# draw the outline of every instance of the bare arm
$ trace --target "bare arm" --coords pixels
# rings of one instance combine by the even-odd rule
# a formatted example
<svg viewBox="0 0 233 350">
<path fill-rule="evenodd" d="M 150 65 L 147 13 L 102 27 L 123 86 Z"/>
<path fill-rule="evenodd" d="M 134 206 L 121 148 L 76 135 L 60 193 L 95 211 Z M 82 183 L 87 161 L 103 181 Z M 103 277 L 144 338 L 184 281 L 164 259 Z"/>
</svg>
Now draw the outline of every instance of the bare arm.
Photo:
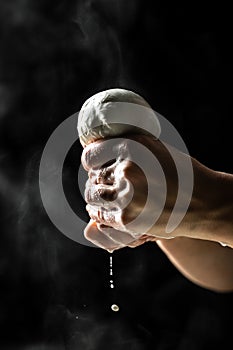
<svg viewBox="0 0 233 350">
<path fill-rule="evenodd" d="M 195 160 L 193 160 L 194 177 L 194 188 L 192 200 L 186 218 L 180 228 L 185 230 L 178 235 L 193 238 L 197 238 L 217 242 L 221 242 L 230 247 L 233 248 L 233 175 L 225 173 L 218 172 L 208 168 Z"/>
<path fill-rule="evenodd" d="M 227 247 L 223 247 L 218 243 L 205 240 L 194 239 L 183 237 L 179 237 L 169 240 L 162 239 L 157 241 L 158 246 L 162 249 L 174 266 L 187 278 L 194 283 L 202 287 L 218 292 L 229 292 L 233 291 L 233 250 Z"/>
<path fill-rule="evenodd" d="M 89 146 L 84 150 L 83 159 L 84 166 L 89 172 L 90 181 L 87 187 L 86 193 L 87 207 L 92 220 L 85 230 L 86 238 L 103 248 L 111 251 L 127 246 L 134 247 L 148 241 L 156 241 L 159 246 L 165 253 L 173 264 L 188 278 L 195 283 L 206 288 L 217 291 L 233 291 L 233 175 L 217 172 L 208 168 L 196 160 L 192 158 L 194 177 L 194 189 L 190 205 L 182 221 L 174 231 L 167 233 L 166 226 L 175 202 L 178 186 L 175 166 L 173 161 L 165 148 L 160 142 L 145 136 L 136 136 L 132 138 L 143 144 L 155 155 L 162 167 L 166 176 L 168 190 L 167 197 L 162 214 L 149 231 L 143 231 L 143 226 L 147 218 L 153 217 L 160 193 L 160 184 L 157 180 L 156 174 L 152 173 L 150 178 L 145 178 L 143 172 L 138 169 L 133 162 L 125 160 L 102 169 L 97 167 L 102 165 L 101 156 L 104 152 L 104 144 L 98 142 Z M 115 212 L 111 205 L 120 192 L 118 184 L 119 173 L 124 180 L 129 179 L 135 190 L 133 199 L 125 210 Z M 147 184 L 149 180 L 154 191 L 154 201 L 147 210 L 142 226 L 133 226 L 134 218 L 141 212 L 144 207 L 147 196 Z M 185 155 L 177 151 L 177 157 L 182 165 L 182 160 Z M 103 199 L 108 201 L 109 206 L 103 207 Z M 225 243 L 229 247 L 222 247 L 219 242 Z M 93 170 L 93 166 L 98 170 Z"/>
<path fill-rule="evenodd" d="M 226 292 L 233 291 L 233 208 L 232 204 L 233 198 L 233 176 L 230 174 L 215 172 L 199 164 L 196 170 L 196 175 L 194 195 L 203 197 L 202 204 L 202 208 L 203 214 L 199 213 L 199 217 L 195 220 L 188 220 L 189 230 L 187 229 L 188 237 L 178 237 L 168 240 L 162 239 L 156 241 L 158 245 L 164 252 L 177 269 L 186 277 L 193 282 L 205 288 L 220 292 Z M 219 242 L 223 242 L 227 245 L 224 248 Z M 203 181 L 206 176 L 207 182 Z M 203 180 L 200 181 L 203 175 Z"/>
</svg>

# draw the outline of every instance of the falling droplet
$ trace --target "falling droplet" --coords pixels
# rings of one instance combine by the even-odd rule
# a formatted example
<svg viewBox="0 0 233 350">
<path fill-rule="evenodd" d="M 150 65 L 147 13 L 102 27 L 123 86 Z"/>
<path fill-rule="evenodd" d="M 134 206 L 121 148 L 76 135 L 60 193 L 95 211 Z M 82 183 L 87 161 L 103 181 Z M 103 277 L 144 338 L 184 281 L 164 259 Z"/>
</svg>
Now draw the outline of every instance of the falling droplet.
<svg viewBox="0 0 233 350">
<path fill-rule="evenodd" d="M 119 311 L 119 306 L 115 304 L 114 303 L 111 307 L 112 311 L 116 312 Z"/>
<path fill-rule="evenodd" d="M 113 289 L 114 287 L 113 269 L 112 267 L 113 261 L 112 256 L 110 256 L 110 276 L 111 276 L 109 281 L 110 283 L 110 288 Z M 112 311 L 119 311 L 119 309 L 118 305 L 114 304 L 111 307 Z"/>
</svg>

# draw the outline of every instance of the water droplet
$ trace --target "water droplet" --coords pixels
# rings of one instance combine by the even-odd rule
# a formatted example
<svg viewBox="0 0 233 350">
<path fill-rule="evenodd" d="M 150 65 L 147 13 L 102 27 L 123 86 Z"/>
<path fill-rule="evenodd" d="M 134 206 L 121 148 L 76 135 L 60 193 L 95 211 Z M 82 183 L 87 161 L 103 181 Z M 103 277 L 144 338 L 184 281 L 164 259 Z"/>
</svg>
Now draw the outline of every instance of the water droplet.
<svg viewBox="0 0 233 350">
<path fill-rule="evenodd" d="M 119 307 L 115 304 L 114 303 L 111 307 L 112 311 L 116 312 L 119 311 Z M 113 276 L 112 261 L 112 256 L 110 256 L 110 276 Z M 109 279 L 110 284 L 110 288 L 113 289 L 114 287 L 114 281 L 113 277 L 110 277 L 110 281 Z"/>
<path fill-rule="evenodd" d="M 111 307 L 112 311 L 116 312 L 119 311 L 119 306 L 115 304 L 114 303 Z"/>
</svg>

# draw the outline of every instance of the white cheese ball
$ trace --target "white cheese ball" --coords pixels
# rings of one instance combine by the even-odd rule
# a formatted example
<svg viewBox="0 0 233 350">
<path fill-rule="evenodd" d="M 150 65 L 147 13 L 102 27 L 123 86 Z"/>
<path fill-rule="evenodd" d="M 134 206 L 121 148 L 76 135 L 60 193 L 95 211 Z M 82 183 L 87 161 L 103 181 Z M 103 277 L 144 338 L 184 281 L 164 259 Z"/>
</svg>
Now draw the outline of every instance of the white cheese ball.
<svg viewBox="0 0 233 350">
<path fill-rule="evenodd" d="M 161 131 L 159 121 L 155 113 L 143 97 L 131 91 L 119 88 L 115 88 L 99 92 L 92 96 L 84 102 L 79 113 L 78 122 L 78 130 L 80 141 L 83 147 L 99 139 L 120 136 L 132 133 L 152 135 L 158 138 Z"/>
</svg>

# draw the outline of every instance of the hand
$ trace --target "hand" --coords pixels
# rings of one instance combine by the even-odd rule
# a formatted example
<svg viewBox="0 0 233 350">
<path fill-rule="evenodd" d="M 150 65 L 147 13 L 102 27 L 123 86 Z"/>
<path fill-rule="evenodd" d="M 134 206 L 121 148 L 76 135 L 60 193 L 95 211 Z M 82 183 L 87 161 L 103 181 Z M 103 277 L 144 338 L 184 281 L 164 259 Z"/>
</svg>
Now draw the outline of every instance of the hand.
<svg viewBox="0 0 233 350">
<path fill-rule="evenodd" d="M 150 240 L 158 238 L 174 238 L 174 231 L 172 234 L 166 233 L 166 226 L 176 199 L 178 186 L 178 179 L 175 164 L 167 148 L 159 141 L 150 136 L 138 135 L 132 135 L 127 139 L 114 139 L 101 141 L 97 141 L 87 146 L 83 151 L 82 160 L 84 168 L 88 171 L 89 179 L 86 185 L 85 198 L 88 204 L 87 209 L 92 220 L 88 225 L 85 231 L 85 237 L 97 245 L 105 249 L 112 250 L 127 246 L 136 246 Z M 180 163 L 188 156 L 175 150 Z M 165 185 L 165 179 L 158 164 L 162 167 L 165 174 L 167 185 L 167 194 Z M 143 216 L 140 220 L 135 220 L 144 208 Z M 145 206 L 148 199 L 148 187 L 151 193 L 149 203 Z M 141 169 L 134 161 L 141 163 Z M 156 158 L 159 161 L 153 168 Z M 176 229 L 175 235 L 179 234 Z"/>
<path fill-rule="evenodd" d="M 194 184 L 192 196 L 189 207 L 177 228 L 170 233 L 166 229 L 178 192 L 178 182 L 174 158 L 185 174 L 186 155 L 172 148 L 172 158 L 165 146 L 160 141 L 148 136 L 131 135 L 128 140 L 113 139 L 111 144 L 101 141 L 96 142 L 83 149 L 82 162 L 89 175 L 85 193 L 88 211 L 91 219 L 85 230 L 86 238 L 104 249 L 111 251 L 127 246 L 135 247 L 147 241 L 155 241 L 181 273 L 195 283 L 209 289 L 217 291 L 232 291 L 233 286 L 232 273 L 232 249 L 222 247 L 219 242 L 233 248 L 233 222 L 232 218 L 233 206 L 232 202 L 233 194 L 233 175 L 214 171 L 206 167 L 193 158 L 189 158 L 192 162 L 194 178 Z M 146 152 L 143 157 L 140 147 L 129 142 L 133 140 L 146 147 L 158 161 L 164 172 L 167 185 L 165 200 L 161 215 L 158 215 L 158 208 L 163 204 L 164 186 L 162 178 L 150 162 Z M 181 184 L 179 191 L 182 198 L 187 196 L 186 187 Z M 148 195 L 148 188 L 150 188 L 152 195 L 149 205 L 145 205 Z M 142 170 L 133 161 L 139 158 L 144 161 L 140 163 Z M 144 209 L 143 220 L 136 221 Z"/>
</svg>

